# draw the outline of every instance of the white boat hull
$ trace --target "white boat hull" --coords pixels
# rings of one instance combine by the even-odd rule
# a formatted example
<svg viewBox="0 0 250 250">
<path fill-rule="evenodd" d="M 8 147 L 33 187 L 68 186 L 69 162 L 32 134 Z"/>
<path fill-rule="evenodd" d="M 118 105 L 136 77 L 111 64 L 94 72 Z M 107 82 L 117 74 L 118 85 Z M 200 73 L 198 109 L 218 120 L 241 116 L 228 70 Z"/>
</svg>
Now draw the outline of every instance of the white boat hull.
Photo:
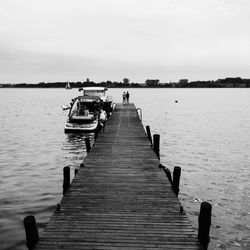
<svg viewBox="0 0 250 250">
<path fill-rule="evenodd" d="M 82 124 L 70 123 L 66 123 L 64 131 L 66 132 L 64 133 L 86 133 L 95 132 L 98 128 L 98 122 L 96 121 L 92 122 L 94 123 L 88 124 Z"/>
</svg>

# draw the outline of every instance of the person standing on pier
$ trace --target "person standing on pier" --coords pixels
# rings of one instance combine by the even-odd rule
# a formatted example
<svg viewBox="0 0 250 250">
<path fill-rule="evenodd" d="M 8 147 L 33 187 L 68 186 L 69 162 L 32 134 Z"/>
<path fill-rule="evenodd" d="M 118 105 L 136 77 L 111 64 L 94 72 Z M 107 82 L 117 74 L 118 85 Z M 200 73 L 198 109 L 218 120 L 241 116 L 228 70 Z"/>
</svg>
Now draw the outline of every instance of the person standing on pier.
<svg viewBox="0 0 250 250">
<path fill-rule="evenodd" d="M 127 103 L 126 102 L 126 93 L 124 91 L 122 96 L 123 100 L 123 104 Z"/>
<path fill-rule="evenodd" d="M 129 103 L 129 97 L 130 95 L 128 91 L 127 90 L 126 97 L 126 103 Z"/>
<path fill-rule="evenodd" d="M 105 110 L 104 111 L 103 107 L 100 107 L 99 122 L 100 120 L 99 126 L 100 124 L 100 130 L 104 131 L 105 126 L 107 119 L 107 114 Z"/>
</svg>

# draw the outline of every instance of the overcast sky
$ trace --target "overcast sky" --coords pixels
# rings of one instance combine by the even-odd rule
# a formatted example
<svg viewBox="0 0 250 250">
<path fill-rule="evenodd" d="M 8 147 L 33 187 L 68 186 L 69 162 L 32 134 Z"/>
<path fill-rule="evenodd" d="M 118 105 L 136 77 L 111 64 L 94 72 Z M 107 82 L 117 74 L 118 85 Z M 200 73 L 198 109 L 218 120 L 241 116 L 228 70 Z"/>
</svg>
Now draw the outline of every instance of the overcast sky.
<svg viewBox="0 0 250 250">
<path fill-rule="evenodd" d="M 84 81 L 88 78 L 94 81 L 122 81 L 123 77 L 129 78 L 133 82 L 143 82 L 147 79 L 158 79 L 162 82 L 177 81 L 182 78 L 186 78 L 190 80 L 213 80 L 226 77 L 235 77 L 250 78 L 250 0 L 88 0 L 0 0 L 0 83 L 11 82 L 15 83 L 24 82 L 31 83 L 55 81 Z"/>
</svg>

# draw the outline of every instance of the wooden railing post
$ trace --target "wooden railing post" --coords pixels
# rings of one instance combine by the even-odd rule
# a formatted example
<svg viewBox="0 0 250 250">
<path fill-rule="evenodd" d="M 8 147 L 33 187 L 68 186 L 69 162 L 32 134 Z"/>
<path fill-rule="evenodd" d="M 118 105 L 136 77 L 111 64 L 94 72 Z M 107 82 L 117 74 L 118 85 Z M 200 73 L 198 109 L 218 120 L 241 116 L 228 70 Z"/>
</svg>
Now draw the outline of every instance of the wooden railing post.
<svg viewBox="0 0 250 250">
<path fill-rule="evenodd" d="M 173 183 L 171 173 L 169 169 L 168 168 L 164 168 L 164 171 L 168 179 L 172 186 Z"/>
<path fill-rule="evenodd" d="M 57 203 L 56 211 L 59 212 L 61 210 L 61 206 L 60 203 Z"/>
<path fill-rule="evenodd" d="M 79 168 L 75 168 L 74 171 L 75 176 L 76 176 L 79 170 Z"/>
<path fill-rule="evenodd" d="M 30 215 L 31 216 L 26 216 L 23 221 L 26 234 L 26 245 L 29 250 L 32 250 L 35 246 L 37 243 L 39 239 L 39 235 L 37 226 L 36 221 L 34 216 Z"/>
<path fill-rule="evenodd" d="M 178 197 L 179 191 L 180 176 L 181 174 L 181 167 L 177 166 L 175 168 L 174 166 L 173 177 L 173 185 L 172 185 L 175 192 Z"/>
<path fill-rule="evenodd" d="M 99 133 L 98 129 L 97 129 L 94 134 L 94 140 L 96 141 L 98 137 L 98 131 Z"/>
<path fill-rule="evenodd" d="M 88 154 L 89 153 L 91 148 L 90 143 L 90 141 L 88 137 L 86 138 L 85 139 L 86 150 Z"/>
<path fill-rule="evenodd" d="M 147 136 L 152 146 L 153 142 L 152 144 L 152 138 L 151 134 L 150 127 L 148 124 L 146 127 Z"/>
<path fill-rule="evenodd" d="M 104 121 L 103 124 L 102 132 L 104 132 L 105 131 L 106 121 Z"/>
<path fill-rule="evenodd" d="M 166 167 L 161 164 L 159 164 L 159 168 L 162 168 L 164 171 L 171 185 L 173 185 L 172 176 L 171 175 L 171 171 Z"/>
<path fill-rule="evenodd" d="M 173 180 L 172 178 L 171 171 L 166 167 L 161 164 L 159 164 L 159 168 L 162 168 L 164 171 L 168 179 L 171 184 L 174 191 L 177 196 L 178 196 L 179 192 L 179 187 L 181 171 L 181 167 L 178 166 L 174 167 L 173 174 Z"/>
<path fill-rule="evenodd" d="M 212 207 L 210 203 L 206 202 L 202 202 L 200 208 L 200 212 L 198 220 L 199 224 L 198 233 L 198 239 L 206 250 L 210 241 L 210 237 L 209 236 L 210 232 L 211 220 L 211 215 Z"/>
<path fill-rule="evenodd" d="M 71 167 L 67 166 L 63 168 L 63 194 L 64 196 L 67 190 L 70 185 L 70 168 Z"/>
<path fill-rule="evenodd" d="M 153 137 L 153 148 L 158 158 L 159 160 L 160 158 L 160 152 L 159 154 L 160 150 L 160 135 L 158 134 L 154 134 Z"/>
</svg>

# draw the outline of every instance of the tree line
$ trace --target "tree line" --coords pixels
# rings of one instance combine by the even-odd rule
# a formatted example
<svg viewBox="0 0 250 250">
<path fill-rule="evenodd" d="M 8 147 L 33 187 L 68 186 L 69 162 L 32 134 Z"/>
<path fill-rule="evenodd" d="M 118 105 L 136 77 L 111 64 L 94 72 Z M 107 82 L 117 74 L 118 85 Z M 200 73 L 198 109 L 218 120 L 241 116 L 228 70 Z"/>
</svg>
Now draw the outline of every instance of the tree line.
<svg viewBox="0 0 250 250">
<path fill-rule="evenodd" d="M 188 79 L 181 79 L 177 82 L 161 83 L 159 79 L 148 79 L 143 83 L 138 83 L 130 82 L 129 78 L 124 78 L 122 82 L 112 81 L 106 81 L 98 82 L 90 81 L 87 77 L 86 81 L 80 82 L 81 81 L 73 82 L 69 82 L 72 88 L 76 88 L 92 86 L 101 86 L 111 88 L 124 88 L 122 87 L 131 88 L 129 87 L 136 88 L 146 87 L 151 88 L 226 88 L 224 87 L 235 88 L 239 87 L 246 88 L 250 88 L 250 79 L 243 79 L 239 77 L 230 77 L 223 79 L 219 79 L 215 81 L 211 80 L 207 81 L 188 81 Z M 65 88 L 67 82 L 40 82 L 36 84 L 25 83 L 11 84 L 0 84 L 0 87 L 4 88 L 5 87 L 31 88 Z"/>
</svg>

